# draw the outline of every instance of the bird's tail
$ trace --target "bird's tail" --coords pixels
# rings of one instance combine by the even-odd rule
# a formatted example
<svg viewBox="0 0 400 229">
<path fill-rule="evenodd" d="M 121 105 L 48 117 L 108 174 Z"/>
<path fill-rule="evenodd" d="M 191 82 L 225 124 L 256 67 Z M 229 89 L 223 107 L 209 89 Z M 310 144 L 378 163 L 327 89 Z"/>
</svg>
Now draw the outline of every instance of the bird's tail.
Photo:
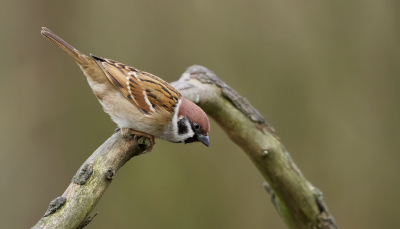
<svg viewBox="0 0 400 229">
<path fill-rule="evenodd" d="M 83 64 L 89 60 L 90 58 L 87 56 L 83 54 L 72 46 L 59 37 L 47 28 L 46 27 L 42 27 L 41 34 L 45 37 L 47 38 L 63 50 L 76 60 L 79 64 Z"/>
</svg>

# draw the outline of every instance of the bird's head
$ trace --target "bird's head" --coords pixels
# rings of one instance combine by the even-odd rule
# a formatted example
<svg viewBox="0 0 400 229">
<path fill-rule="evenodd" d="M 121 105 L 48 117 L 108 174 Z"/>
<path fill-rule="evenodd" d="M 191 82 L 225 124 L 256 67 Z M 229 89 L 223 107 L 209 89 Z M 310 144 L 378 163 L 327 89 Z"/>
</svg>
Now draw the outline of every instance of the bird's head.
<svg viewBox="0 0 400 229">
<path fill-rule="evenodd" d="M 183 97 L 182 98 L 177 117 L 177 127 L 178 135 L 184 140 L 181 142 L 185 143 L 200 142 L 209 147 L 209 139 L 210 125 L 209 120 L 205 112 L 198 106 L 192 102 Z"/>
</svg>

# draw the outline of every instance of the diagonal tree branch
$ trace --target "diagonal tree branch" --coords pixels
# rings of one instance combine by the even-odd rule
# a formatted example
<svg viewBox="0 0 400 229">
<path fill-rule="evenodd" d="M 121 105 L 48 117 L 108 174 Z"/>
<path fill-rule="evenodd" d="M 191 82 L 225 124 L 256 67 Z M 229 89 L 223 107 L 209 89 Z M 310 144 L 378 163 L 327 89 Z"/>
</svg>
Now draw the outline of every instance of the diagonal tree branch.
<svg viewBox="0 0 400 229">
<path fill-rule="evenodd" d="M 310 229 L 332 229 L 337 228 L 334 219 L 329 213 L 325 203 L 322 198 L 322 193 L 310 184 L 297 167 L 270 125 L 266 123 L 262 115 L 255 109 L 250 104 L 245 98 L 241 96 L 217 77 L 213 72 L 204 67 L 195 65 L 188 68 L 178 81 L 171 83 L 174 87 L 180 91 L 183 96 L 199 105 L 203 110 L 217 122 L 230 138 L 235 143 L 243 149 L 268 183 L 263 185 L 271 195 L 272 201 L 278 212 L 289 228 Z"/>
<path fill-rule="evenodd" d="M 279 214 L 289 228 L 312 229 L 337 229 L 334 219 L 329 213 L 326 205 L 323 200 L 321 192 L 307 181 L 290 157 L 271 126 L 266 123 L 262 115 L 244 98 L 218 78 L 209 70 L 201 66 L 196 65 L 188 68 L 179 80 L 171 84 L 177 89 L 188 99 L 196 103 L 221 126 L 231 139 L 235 143 L 243 149 L 265 179 L 264 188 L 271 195 L 271 199 Z M 150 144 L 149 139 L 143 137 L 138 139 L 129 129 L 123 129 L 114 134 L 88 158 L 73 178 L 72 182 L 63 195 L 53 200 L 45 214 L 33 228 L 37 229 L 42 228 L 84 228 L 94 217 L 87 217 L 100 199 L 110 184 L 116 172 L 131 158 L 145 152 Z"/>
<path fill-rule="evenodd" d="M 88 217 L 89 213 L 92 211 L 110 184 L 117 171 L 128 161 L 133 157 L 141 154 L 145 152 L 150 144 L 149 139 L 144 137 L 139 138 L 135 135 L 132 135 L 130 129 L 123 129 L 117 131 L 91 155 L 81 167 L 73 178 L 71 183 L 62 196 L 58 197 L 51 202 L 48 209 L 45 214 L 32 229 L 49 229 L 58 228 L 62 229 L 81 228 L 85 227 L 94 217 Z"/>
</svg>

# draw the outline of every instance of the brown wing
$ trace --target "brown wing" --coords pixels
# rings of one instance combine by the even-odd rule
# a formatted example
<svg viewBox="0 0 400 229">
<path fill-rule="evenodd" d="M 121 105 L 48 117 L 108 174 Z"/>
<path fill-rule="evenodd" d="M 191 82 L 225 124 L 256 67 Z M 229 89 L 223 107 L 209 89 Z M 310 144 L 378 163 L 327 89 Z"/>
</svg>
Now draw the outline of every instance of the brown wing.
<svg viewBox="0 0 400 229">
<path fill-rule="evenodd" d="M 171 113 L 173 113 L 175 107 L 178 101 L 181 96 L 179 92 L 168 83 L 158 77 L 146 72 L 140 71 L 137 74 L 137 75 L 141 84 L 150 103 L 155 105 L 156 109 L 158 107 L 166 110 Z"/>
<path fill-rule="evenodd" d="M 158 109 L 162 109 L 167 111 L 172 114 L 178 101 L 181 96 L 179 92 L 168 83 L 158 77 L 146 72 L 144 72 L 109 59 L 101 58 L 91 54 L 91 55 L 103 70 L 108 78 L 117 89 L 140 110 L 145 114 L 149 114 L 156 111 Z"/>
</svg>

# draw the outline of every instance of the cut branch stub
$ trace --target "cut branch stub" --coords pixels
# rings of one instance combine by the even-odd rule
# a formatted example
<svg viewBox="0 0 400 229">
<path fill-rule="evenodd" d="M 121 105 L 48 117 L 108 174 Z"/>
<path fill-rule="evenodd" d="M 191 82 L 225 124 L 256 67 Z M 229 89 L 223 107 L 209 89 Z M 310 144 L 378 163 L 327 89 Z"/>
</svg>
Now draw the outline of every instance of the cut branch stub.
<svg viewBox="0 0 400 229">
<path fill-rule="evenodd" d="M 105 176 L 107 176 L 105 177 L 109 180 L 112 180 L 113 179 L 115 174 L 114 170 L 110 167 L 107 171 Z"/>
</svg>

